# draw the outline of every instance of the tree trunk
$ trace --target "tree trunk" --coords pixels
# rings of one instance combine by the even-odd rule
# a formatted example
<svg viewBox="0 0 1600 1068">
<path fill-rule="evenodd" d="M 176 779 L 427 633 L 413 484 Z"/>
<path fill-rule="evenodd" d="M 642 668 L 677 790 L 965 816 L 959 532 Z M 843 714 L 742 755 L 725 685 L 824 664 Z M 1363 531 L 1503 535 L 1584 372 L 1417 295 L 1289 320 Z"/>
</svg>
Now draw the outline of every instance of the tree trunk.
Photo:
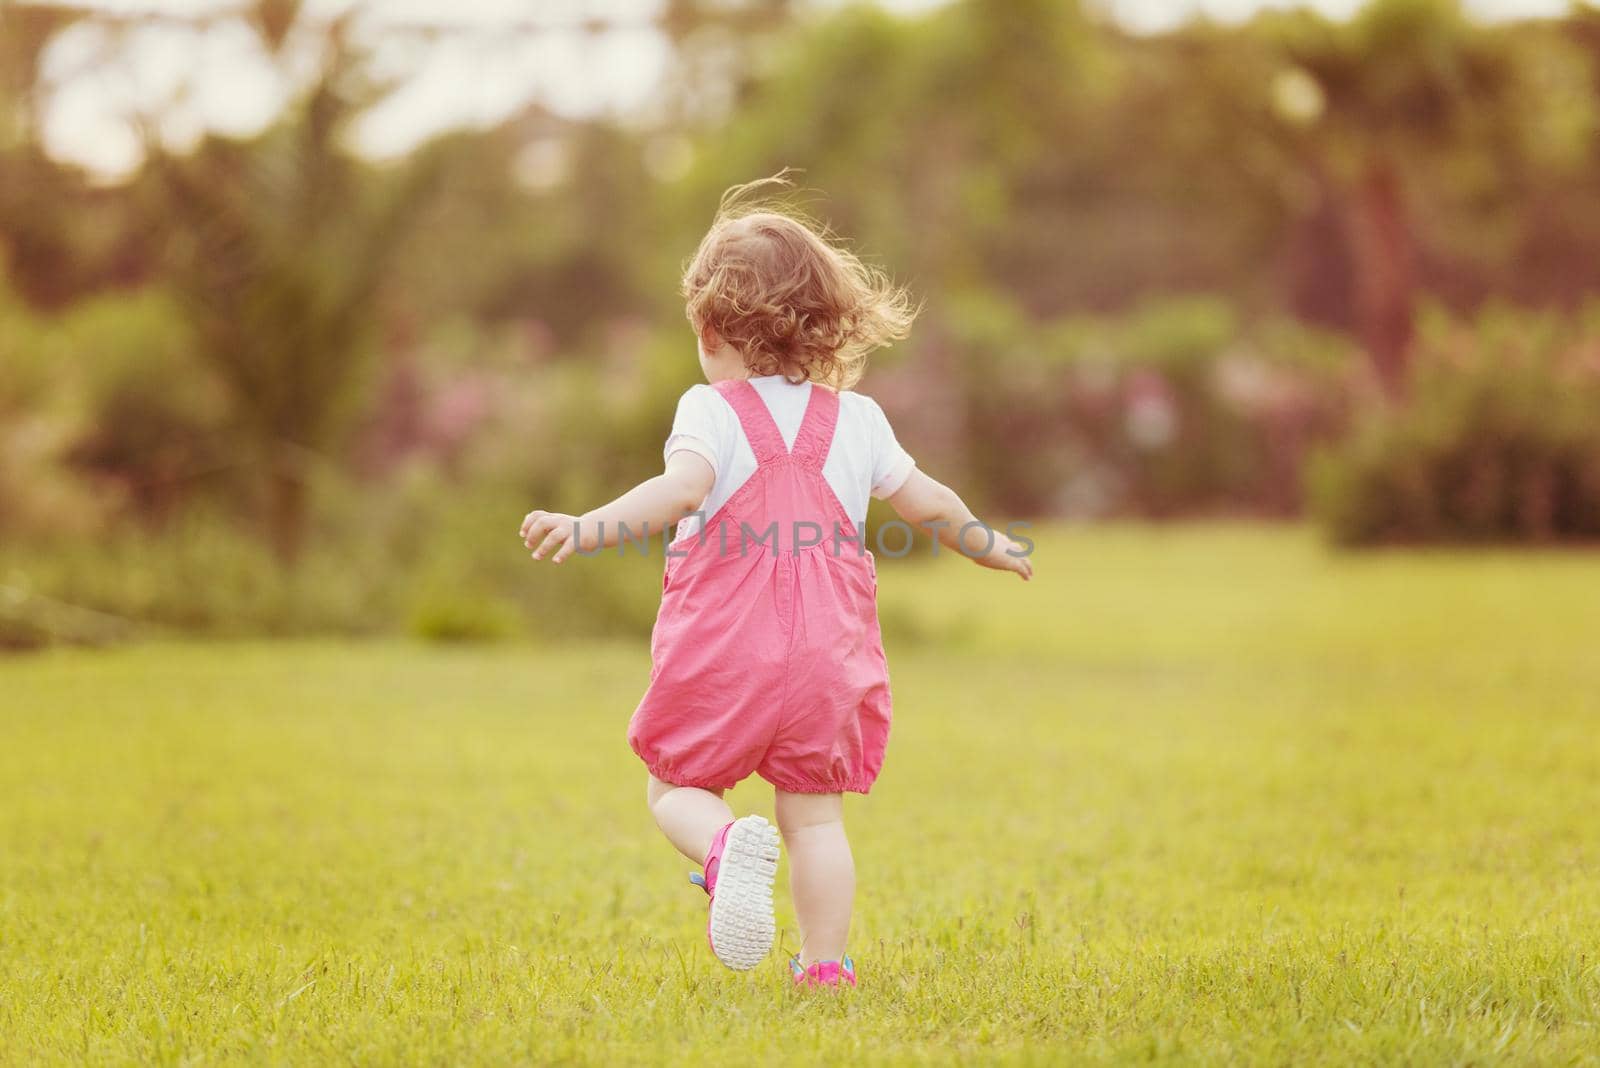
<svg viewBox="0 0 1600 1068">
<path fill-rule="evenodd" d="M 1354 206 L 1353 235 L 1357 329 L 1387 396 L 1397 399 L 1403 394 L 1414 327 L 1415 269 L 1415 245 L 1398 167 L 1385 154 L 1375 153 L 1369 160 L 1357 188 Z"/>
<path fill-rule="evenodd" d="M 268 511 L 268 531 L 272 547 L 281 564 L 287 569 L 297 564 L 302 549 L 307 507 L 307 493 L 305 483 L 292 463 L 280 459 L 274 468 L 269 486 Z"/>
</svg>

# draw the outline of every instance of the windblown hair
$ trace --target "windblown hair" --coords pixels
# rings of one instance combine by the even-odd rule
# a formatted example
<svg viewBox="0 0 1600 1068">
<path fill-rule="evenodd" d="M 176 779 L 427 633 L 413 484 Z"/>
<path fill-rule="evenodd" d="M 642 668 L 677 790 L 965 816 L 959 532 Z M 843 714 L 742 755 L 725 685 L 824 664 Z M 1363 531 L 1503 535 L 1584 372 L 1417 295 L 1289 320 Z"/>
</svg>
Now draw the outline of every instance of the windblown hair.
<svg viewBox="0 0 1600 1068">
<path fill-rule="evenodd" d="M 724 194 L 713 224 L 683 273 L 682 288 L 688 317 L 698 334 L 707 327 L 740 351 L 752 375 L 782 375 L 791 382 L 815 381 L 838 389 L 848 389 L 861 378 L 869 353 L 906 336 L 918 311 L 905 290 L 832 239 L 827 230 L 781 202 L 750 198 L 770 186 L 790 186 L 784 174 L 734 187 Z"/>
</svg>

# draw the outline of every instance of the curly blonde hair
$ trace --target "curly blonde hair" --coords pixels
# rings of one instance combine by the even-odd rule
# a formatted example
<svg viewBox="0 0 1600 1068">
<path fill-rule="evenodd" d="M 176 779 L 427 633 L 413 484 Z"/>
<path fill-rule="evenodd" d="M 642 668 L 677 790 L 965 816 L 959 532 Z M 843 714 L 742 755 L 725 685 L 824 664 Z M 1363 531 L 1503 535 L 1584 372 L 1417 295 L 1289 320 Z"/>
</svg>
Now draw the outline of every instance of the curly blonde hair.
<svg viewBox="0 0 1600 1068">
<path fill-rule="evenodd" d="M 682 288 L 688 318 L 698 335 L 708 326 L 740 352 L 753 375 L 782 375 L 791 382 L 813 381 L 845 390 L 861 379 L 869 353 L 906 336 L 918 311 L 904 289 L 831 239 L 826 229 L 780 201 L 751 199 L 751 195 L 774 185 L 790 186 L 784 174 L 730 188 L 723 196 L 713 224 L 684 270 Z"/>
</svg>

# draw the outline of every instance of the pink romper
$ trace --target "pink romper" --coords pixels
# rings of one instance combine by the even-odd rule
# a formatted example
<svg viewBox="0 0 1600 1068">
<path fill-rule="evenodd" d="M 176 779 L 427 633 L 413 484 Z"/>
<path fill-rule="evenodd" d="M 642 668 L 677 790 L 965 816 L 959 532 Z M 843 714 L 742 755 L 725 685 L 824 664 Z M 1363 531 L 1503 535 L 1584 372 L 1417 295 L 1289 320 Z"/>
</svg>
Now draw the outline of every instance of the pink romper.
<svg viewBox="0 0 1600 1068">
<path fill-rule="evenodd" d="M 662 600 L 653 634 L 651 682 L 629 725 L 629 743 L 656 778 L 672 784 L 727 789 L 755 772 L 782 791 L 802 793 L 868 792 L 882 765 L 890 726 L 892 704 L 877 615 L 875 563 L 863 540 L 822 474 L 840 409 L 838 393 L 814 384 L 793 449 L 786 449 L 781 433 L 756 389 L 745 380 L 714 384 L 734 410 L 757 461 L 757 470 L 686 545 L 674 545 L 667 559 Z"/>
</svg>

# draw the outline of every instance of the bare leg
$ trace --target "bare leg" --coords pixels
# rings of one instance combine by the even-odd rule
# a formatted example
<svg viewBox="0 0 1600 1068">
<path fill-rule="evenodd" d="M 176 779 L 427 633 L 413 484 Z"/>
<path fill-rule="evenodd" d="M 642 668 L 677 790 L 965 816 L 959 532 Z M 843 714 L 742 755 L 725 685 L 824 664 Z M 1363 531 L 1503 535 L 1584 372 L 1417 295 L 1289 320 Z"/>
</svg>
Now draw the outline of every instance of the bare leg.
<svg viewBox="0 0 1600 1068">
<path fill-rule="evenodd" d="M 791 892 L 801 932 L 801 964 L 843 959 L 851 918 L 855 885 L 854 861 L 844 829 L 842 794 L 798 794 L 776 791 L 776 817 L 789 855 Z"/>
<path fill-rule="evenodd" d="M 734 819 L 732 811 L 722 797 L 722 792 L 690 787 L 682 787 L 663 782 L 651 776 L 647 788 L 647 803 L 659 827 L 673 845 L 686 857 L 697 864 L 703 863 L 717 832 Z"/>
</svg>

